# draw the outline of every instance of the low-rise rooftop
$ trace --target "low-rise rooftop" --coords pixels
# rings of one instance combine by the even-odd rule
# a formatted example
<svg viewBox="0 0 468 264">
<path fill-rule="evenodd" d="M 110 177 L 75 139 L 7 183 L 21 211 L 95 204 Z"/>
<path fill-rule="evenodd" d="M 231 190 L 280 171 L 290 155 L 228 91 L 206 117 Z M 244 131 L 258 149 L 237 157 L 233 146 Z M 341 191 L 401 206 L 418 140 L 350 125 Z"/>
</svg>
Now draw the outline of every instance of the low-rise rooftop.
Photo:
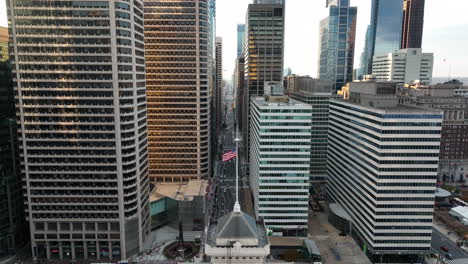
<svg viewBox="0 0 468 264">
<path fill-rule="evenodd" d="M 194 196 L 205 196 L 208 184 L 208 181 L 204 180 L 192 180 L 187 183 L 158 183 L 151 193 L 150 198 L 151 202 L 159 200 L 166 197 L 176 200 L 183 201 L 192 201 Z"/>
</svg>

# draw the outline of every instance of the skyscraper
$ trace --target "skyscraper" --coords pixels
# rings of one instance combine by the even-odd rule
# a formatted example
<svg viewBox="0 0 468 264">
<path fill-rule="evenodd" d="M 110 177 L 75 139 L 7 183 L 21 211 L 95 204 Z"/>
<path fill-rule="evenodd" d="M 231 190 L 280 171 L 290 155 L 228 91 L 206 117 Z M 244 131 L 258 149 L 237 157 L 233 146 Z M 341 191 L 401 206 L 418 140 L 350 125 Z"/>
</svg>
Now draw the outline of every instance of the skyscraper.
<svg viewBox="0 0 468 264">
<path fill-rule="evenodd" d="M 255 0 L 253 4 L 249 4 L 246 19 L 246 38 L 244 42 L 245 48 L 244 52 L 245 76 L 245 89 L 243 102 L 242 119 L 242 127 L 243 149 L 242 147 L 243 158 L 247 158 L 244 162 L 248 162 L 248 151 L 249 138 L 248 134 L 249 128 L 249 109 L 250 97 L 254 96 L 262 96 L 265 82 L 271 81 L 275 81 L 279 82 L 283 80 L 284 42 L 285 8 L 285 3 L 281 0 Z"/>
<path fill-rule="evenodd" d="M 251 98 L 251 112 L 250 133 L 251 137 L 250 156 L 250 186 L 253 192 L 254 208 L 256 218 L 264 220 L 267 227 L 273 231 L 275 235 L 286 236 L 307 236 L 309 184 L 310 170 L 311 130 L 311 123 L 312 107 L 308 105 L 284 96 L 277 96 L 265 95 L 265 97 L 259 97 Z"/>
<path fill-rule="evenodd" d="M 213 141 L 215 145 L 213 147 L 218 147 L 218 141 L 221 131 L 221 126 L 224 120 L 223 115 L 223 89 L 222 85 L 223 81 L 222 47 L 223 45 L 221 37 L 216 37 L 215 50 L 215 78 L 213 102 L 213 114 L 212 112 L 214 123 L 212 123 L 214 135 L 212 135 L 215 140 Z M 218 149 L 215 148 L 215 154 Z"/>
<path fill-rule="evenodd" d="M 373 0 L 372 3 L 371 19 L 369 27 L 369 37 L 366 36 L 365 51 L 368 51 L 363 58 L 362 64 L 363 70 L 362 74 L 364 75 L 372 73 L 372 65 L 373 57 L 387 54 L 400 49 L 402 33 L 403 9 L 403 0 Z"/>
<path fill-rule="evenodd" d="M 404 0 L 403 7 L 403 21 L 402 26 L 401 49 L 414 48 L 422 48 L 422 41 L 424 22 L 424 18 L 425 0 Z"/>
<path fill-rule="evenodd" d="M 332 204 L 331 222 L 336 224 L 338 217 L 347 222 L 342 228 L 353 236 L 358 243 L 366 252 L 373 263 L 402 262 L 417 262 L 420 255 L 431 251 L 432 220 L 433 216 L 441 133 L 442 111 L 399 105 L 396 94 L 397 84 L 388 82 L 379 83 L 373 82 L 351 82 L 346 100 L 332 100 L 330 104 L 330 118 L 328 156 L 327 194 Z"/>
<path fill-rule="evenodd" d="M 308 76 L 296 76 L 295 75 L 287 77 L 288 87 L 288 91 L 291 97 L 292 98 L 301 102 L 309 104 L 312 108 L 311 125 L 311 138 L 310 183 L 325 183 L 327 172 L 327 159 L 329 108 L 330 100 L 337 96 L 332 94 L 332 85 L 330 81 L 315 79 Z"/>
<path fill-rule="evenodd" d="M 143 6 L 140 0 L 130 2 L 120 1 L 21 1 L 9 0 L 7 3 L 14 49 L 11 55 L 13 66 L 20 158 L 26 196 L 25 205 L 31 236 L 32 256 L 36 259 L 61 259 L 65 260 L 88 259 L 105 259 L 120 260 L 139 252 L 149 231 L 149 188 L 148 179 L 145 81 L 143 30 Z"/>
<path fill-rule="evenodd" d="M 14 97 L 11 65 L 9 61 L 2 61 L 0 60 L 0 259 L 17 253 L 28 242 L 29 236 L 25 215 L 22 187 L 18 150 Z M 8 33 L 1 41 L 8 40 Z M 7 48 L 4 54 L 6 59 L 8 57 Z M 0 35 L 3 32 L 7 33 L 7 30 L 1 30 Z M 6 41 L 4 46 L 8 47 L 8 41 Z"/>
<path fill-rule="evenodd" d="M 340 90 L 342 86 L 348 82 L 352 81 L 353 75 L 354 52 L 355 46 L 356 25 L 357 13 L 357 7 L 350 7 L 349 0 L 336 0 L 332 1 L 328 0 L 327 5 L 329 8 L 329 16 L 320 22 L 320 33 L 318 71 L 319 78 L 325 80 L 329 80 L 333 82 L 333 91 Z"/>
<path fill-rule="evenodd" d="M 244 51 L 244 47 L 245 29 L 245 24 L 238 24 L 237 27 L 237 57 L 243 57 Z"/>
<path fill-rule="evenodd" d="M 211 24 L 209 4 L 209 0 L 145 0 L 145 29 L 146 81 L 148 104 L 148 118 L 150 177 L 153 182 L 177 182 L 195 179 L 207 178 L 210 171 L 210 120 L 211 116 L 210 105 L 210 91 L 212 75 L 212 51 L 210 31 Z"/>
</svg>

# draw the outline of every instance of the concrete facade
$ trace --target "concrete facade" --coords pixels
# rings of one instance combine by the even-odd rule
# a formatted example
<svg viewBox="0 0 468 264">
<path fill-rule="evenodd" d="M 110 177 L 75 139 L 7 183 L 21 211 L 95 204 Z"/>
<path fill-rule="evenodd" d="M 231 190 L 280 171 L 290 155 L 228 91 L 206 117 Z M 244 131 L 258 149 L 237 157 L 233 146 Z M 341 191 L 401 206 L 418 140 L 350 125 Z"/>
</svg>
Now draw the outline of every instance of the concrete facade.
<svg viewBox="0 0 468 264">
<path fill-rule="evenodd" d="M 371 261 L 385 262 L 388 257 L 401 262 L 408 261 L 416 261 L 421 258 L 420 254 L 430 252 L 431 244 L 432 223 L 440 146 L 442 111 L 398 104 L 396 83 L 350 82 L 349 100 L 335 100 L 330 103 L 330 123 L 329 130 L 328 163 L 327 194 L 331 202 L 339 204 L 351 218 L 351 234 L 367 253 Z"/>
<path fill-rule="evenodd" d="M 63 260 L 121 260 L 139 252 L 149 231 L 149 192 L 147 146 L 147 135 L 143 22 L 143 2 L 139 0 L 131 1 L 20 1 L 9 0 L 7 4 L 9 14 L 12 45 L 11 58 L 16 62 L 13 67 L 20 157 L 20 169 L 22 174 L 25 198 L 26 216 L 31 234 L 32 255 L 34 259 Z"/>
<path fill-rule="evenodd" d="M 310 174 L 311 124 L 312 107 L 308 105 L 284 96 L 266 96 L 251 99 L 250 154 L 251 158 L 250 167 L 250 185 L 254 199 L 254 209 L 256 218 L 264 220 L 266 226 L 272 230 L 274 235 L 285 236 L 307 236 L 309 182 Z"/>
<path fill-rule="evenodd" d="M 399 84 L 408 84 L 418 80 L 422 83 L 426 84 L 430 84 L 432 80 L 434 57 L 433 53 L 423 53 L 421 49 L 405 49 L 383 55 L 374 57 L 372 67 L 372 73 L 378 81 L 386 81 L 395 82 Z"/>
</svg>

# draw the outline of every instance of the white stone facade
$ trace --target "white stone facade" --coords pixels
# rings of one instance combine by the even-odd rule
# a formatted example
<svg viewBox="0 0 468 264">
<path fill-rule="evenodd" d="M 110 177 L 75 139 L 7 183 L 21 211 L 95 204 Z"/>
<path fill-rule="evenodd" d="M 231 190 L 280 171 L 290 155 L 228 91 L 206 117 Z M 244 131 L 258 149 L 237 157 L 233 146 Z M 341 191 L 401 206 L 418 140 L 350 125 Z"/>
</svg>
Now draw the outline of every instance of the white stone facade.
<svg viewBox="0 0 468 264">
<path fill-rule="evenodd" d="M 428 85 L 432 82 L 432 77 L 434 56 L 433 53 L 423 53 L 421 49 L 404 49 L 381 56 L 374 56 L 372 68 L 372 73 L 378 81 L 389 81 L 401 84 L 408 84 L 417 80 Z"/>
<path fill-rule="evenodd" d="M 263 218 L 267 227 L 273 230 L 276 235 L 294 236 L 303 234 L 307 230 L 310 164 L 311 125 L 312 109 L 310 105 L 289 98 L 284 101 L 268 100 L 262 97 L 257 97 L 251 99 L 250 152 L 251 157 L 250 168 L 250 184 L 253 194 L 255 215 L 257 219 Z"/>
</svg>

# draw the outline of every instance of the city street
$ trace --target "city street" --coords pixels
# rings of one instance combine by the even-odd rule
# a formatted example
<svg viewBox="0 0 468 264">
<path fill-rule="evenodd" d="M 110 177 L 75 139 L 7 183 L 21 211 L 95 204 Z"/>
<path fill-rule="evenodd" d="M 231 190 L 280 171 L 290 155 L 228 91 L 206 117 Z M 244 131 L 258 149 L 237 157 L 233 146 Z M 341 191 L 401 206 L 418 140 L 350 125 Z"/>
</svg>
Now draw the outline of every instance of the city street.
<svg viewBox="0 0 468 264">
<path fill-rule="evenodd" d="M 454 242 L 449 239 L 443 234 L 437 230 L 438 229 L 433 228 L 432 239 L 432 248 L 437 252 L 442 255 L 444 255 L 448 253 L 453 255 L 454 259 L 464 258 L 468 258 L 468 253 L 464 250 L 457 246 Z M 440 246 L 445 246 L 450 250 L 447 252 L 443 251 Z"/>
</svg>

